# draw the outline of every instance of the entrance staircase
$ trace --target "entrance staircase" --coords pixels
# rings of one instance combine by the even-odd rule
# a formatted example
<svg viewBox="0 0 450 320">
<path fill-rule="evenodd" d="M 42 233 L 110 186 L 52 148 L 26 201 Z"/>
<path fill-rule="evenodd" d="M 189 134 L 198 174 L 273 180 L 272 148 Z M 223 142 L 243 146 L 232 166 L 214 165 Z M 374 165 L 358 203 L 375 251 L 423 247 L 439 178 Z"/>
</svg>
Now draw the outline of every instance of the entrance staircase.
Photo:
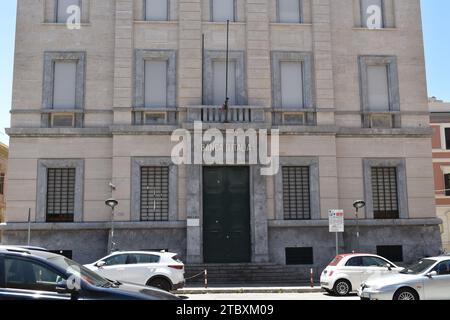
<svg viewBox="0 0 450 320">
<path fill-rule="evenodd" d="M 203 272 L 206 268 L 208 276 L 208 285 L 274 285 L 297 286 L 308 284 L 310 283 L 310 268 L 302 266 L 289 266 L 266 263 L 258 264 L 191 264 L 185 266 L 186 270 L 185 277 L 187 286 L 194 285 L 204 285 L 204 276 Z M 314 268 L 314 277 L 316 281 L 319 276 Z M 190 278 L 199 274 L 200 275 L 191 279 Z"/>
</svg>

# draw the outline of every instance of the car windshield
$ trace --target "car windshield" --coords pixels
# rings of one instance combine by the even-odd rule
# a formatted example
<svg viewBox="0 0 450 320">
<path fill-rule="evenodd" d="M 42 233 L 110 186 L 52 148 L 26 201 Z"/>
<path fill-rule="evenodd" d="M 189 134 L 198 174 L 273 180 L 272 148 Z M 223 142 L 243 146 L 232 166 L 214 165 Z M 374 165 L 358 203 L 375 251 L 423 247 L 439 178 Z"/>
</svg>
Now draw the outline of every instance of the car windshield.
<svg viewBox="0 0 450 320">
<path fill-rule="evenodd" d="M 107 287 L 112 285 L 110 281 L 104 278 L 83 266 L 73 261 L 62 256 L 56 256 L 58 257 L 53 257 L 47 260 L 53 263 L 65 270 L 67 274 L 70 274 L 85 281 L 94 286 L 101 287 Z"/>
<path fill-rule="evenodd" d="M 418 262 L 417 263 L 403 269 L 400 273 L 405 274 L 411 274 L 415 275 L 420 274 L 424 272 L 437 262 L 435 261 L 437 260 L 427 259 L 423 259 Z"/>
</svg>

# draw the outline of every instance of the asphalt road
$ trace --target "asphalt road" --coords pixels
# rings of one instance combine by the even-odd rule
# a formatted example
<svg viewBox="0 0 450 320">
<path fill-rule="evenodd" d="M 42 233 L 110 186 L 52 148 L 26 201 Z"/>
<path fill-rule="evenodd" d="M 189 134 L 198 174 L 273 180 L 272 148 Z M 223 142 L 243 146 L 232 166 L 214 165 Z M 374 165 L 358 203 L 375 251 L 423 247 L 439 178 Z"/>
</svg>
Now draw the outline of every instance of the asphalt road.
<svg viewBox="0 0 450 320">
<path fill-rule="evenodd" d="M 347 297 L 337 297 L 322 293 L 243 293 L 245 294 L 237 293 L 233 293 L 229 294 L 202 294 L 184 295 L 190 300 L 256 300 L 359 300 L 358 296 L 354 295 Z"/>
</svg>

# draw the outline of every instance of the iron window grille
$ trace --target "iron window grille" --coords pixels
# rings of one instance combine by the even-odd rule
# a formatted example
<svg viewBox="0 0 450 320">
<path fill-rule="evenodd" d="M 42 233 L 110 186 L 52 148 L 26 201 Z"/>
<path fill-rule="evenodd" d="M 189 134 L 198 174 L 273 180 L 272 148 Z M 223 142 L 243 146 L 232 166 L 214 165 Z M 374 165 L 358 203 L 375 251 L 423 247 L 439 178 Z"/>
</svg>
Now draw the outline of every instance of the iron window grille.
<svg viewBox="0 0 450 320">
<path fill-rule="evenodd" d="M 287 265 L 313 265 L 314 263 L 313 247 L 305 247 L 303 248 L 285 248 L 286 264 Z"/>
<path fill-rule="evenodd" d="M 141 167 L 141 202 L 140 207 L 141 217 L 141 221 L 169 221 L 169 167 Z"/>
<path fill-rule="evenodd" d="M 404 261 L 403 254 L 403 247 L 400 245 L 393 245 L 389 246 L 377 246 L 377 255 L 381 256 L 389 260 L 389 261 L 398 262 L 402 262 Z"/>
<path fill-rule="evenodd" d="M 371 171 L 372 177 L 373 202 L 374 218 L 377 219 L 398 219 L 399 217 L 398 195 L 397 180 L 397 168 L 393 167 L 372 167 Z"/>
<path fill-rule="evenodd" d="M 450 196 L 450 174 L 445 174 L 444 177 L 445 194 L 445 196 Z"/>
<path fill-rule="evenodd" d="M 311 220 L 310 187 L 310 167 L 283 167 L 282 171 L 283 179 L 283 195 L 284 217 L 285 220 Z"/>
<path fill-rule="evenodd" d="M 76 168 L 48 168 L 47 191 L 47 195 L 46 218 L 47 222 L 74 222 L 75 193 L 75 184 Z"/>
</svg>

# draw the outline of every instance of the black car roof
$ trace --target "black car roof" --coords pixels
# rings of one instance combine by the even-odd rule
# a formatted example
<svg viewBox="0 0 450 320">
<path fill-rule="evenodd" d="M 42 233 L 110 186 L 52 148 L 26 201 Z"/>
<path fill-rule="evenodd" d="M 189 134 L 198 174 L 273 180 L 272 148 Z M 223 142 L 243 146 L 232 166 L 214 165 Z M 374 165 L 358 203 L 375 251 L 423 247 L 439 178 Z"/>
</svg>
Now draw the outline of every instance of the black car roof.
<svg viewBox="0 0 450 320">
<path fill-rule="evenodd" d="M 27 255 L 41 258 L 46 260 L 52 258 L 60 256 L 60 255 L 53 253 L 50 252 L 45 249 L 41 248 L 30 247 L 10 246 L 0 246 L 0 253 L 16 254 L 21 255 Z"/>
</svg>

